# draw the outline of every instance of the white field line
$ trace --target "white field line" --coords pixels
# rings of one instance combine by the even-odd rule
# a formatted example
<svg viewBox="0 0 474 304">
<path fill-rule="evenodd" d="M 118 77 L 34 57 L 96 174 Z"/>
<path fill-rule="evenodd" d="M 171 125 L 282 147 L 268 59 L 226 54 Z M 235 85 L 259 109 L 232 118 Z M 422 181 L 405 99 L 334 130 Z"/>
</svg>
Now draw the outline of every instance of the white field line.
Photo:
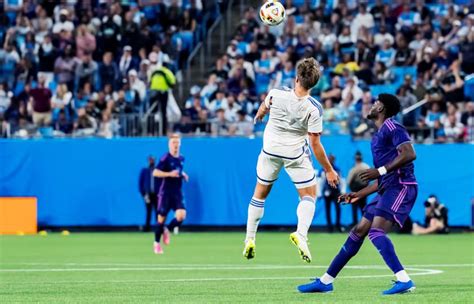
<svg viewBox="0 0 474 304">
<path fill-rule="evenodd" d="M 149 267 L 105 267 L 83 268 L 17 268 L 7 269 L 9 268 L 0 269 L 0 273 L 5 272 L 11 273 L 28 272 L 94 272 L 107 271 L 111 272 L 126 271 L 189 271 L 191 270 L 196 271 L 200 270 L 207 271 L 238 270 L 270 270 L 301 269 L 324 269 L 328 267 L 324 265 L 309 265 L 305 266 L 301 265 L 256 265 L 252 266 L 232 265 L 217 265 L 198 267 L 184 264 L 178 267 L 174 266 L 166 267 L 149 265 Z M 347 269 L 379 269 L 384 270 L 387 266 L 379 265 L 355 265 L 353 266 L 346 266 Z M 461 267 L 460 264 L 453 264 L 450 266 Z M 442 264 L 442 267 L 450 267 L 449 264 Z M 437 267 L 434 263 L 429 267 Z M 425 267 L 425 265 L 417 265 L 417 267 Z M 464 264 L 467 265 L 473 266 L 474 264 Z M 82 264 L 74 264 L 77 266 Z"/>
<path fill-rule="evenodd" d="M 150 280 L 109 280 L 105 281 L 101 280 L 100 283 L 109 283 L 114 284 L 119 283 L 134 284 L 155 283 L 178 282 L 203 282 L 226 281 L 248 281 L 283 280 L 308 280 L 308 277 L 224 277 L 220 278 L 184 278 L 172 279 Z M 100 282 L 98 281 L 41 281 L 39 282 L 24 282 L 21 284 L 49 285 L 54 284 L 96 284 Z M 444 273 L 441 270 L 429 269 L 405 268 L 410 271 L 420 271 L 410 273 L 411 276 L 433 275 Z M 367 279 L 387 277 L 393 277 L 392 273 L 384 275 L 366 275 L 344 276 L 337 277 L 339 279 Z M 366 268 L 370 270 L 374 268 Z"/>
</svg>

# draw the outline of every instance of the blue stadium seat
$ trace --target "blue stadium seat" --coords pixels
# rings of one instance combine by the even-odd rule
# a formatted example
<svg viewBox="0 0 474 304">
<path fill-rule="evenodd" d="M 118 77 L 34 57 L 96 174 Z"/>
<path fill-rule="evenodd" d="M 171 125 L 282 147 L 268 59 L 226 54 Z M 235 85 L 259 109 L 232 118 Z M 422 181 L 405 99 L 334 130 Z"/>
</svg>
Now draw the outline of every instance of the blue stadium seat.
<svg viewBox="0 0 474 304">
<path fill-rule="evenodd" d="M 17 96 L 24 90 L 25 84 L 23 81 L 17 81 L 15 88 L 13 90 L 14 95 Z"/>
<path fill-rule="evenodd" d="M 373 85 L 369 86 L 371 92 L 374 97 L 376 97 L 380 94 L 383 93 L 396 94 L 396 90 L 398 89 L 399 85 L 389 84 L 384 84 L 382 85 Z"/>
<path fill-rule="evenodd" d="M 38 129 L 39 134 L 43 137 L 53 138 L 53 128 L 51 127 L 42 127 Z"/>
<path fill-rule="evenodd" d="M 401 84 L 404 80 L 405 75 L 409 75 L 413 78 L 411 79 L 416 79 L 417 74 L 417 70 L 416 66 L 406 66 L 402 67 L 392 67 L 391 69 L 395 77 L 394 82 L 394 84 Z"/>
<path fill-rule="evenodd" d="M 257 73 L 256 75 L 256 79 L 255 81 L 257 94 L 261 94 L 266 92 L 268 88 L 268 86 L 270 82 L 270 76 L 268 75 Z"/>
<path fill-rule="evenodd" d="M 54 79 L 53 80 L 52 79 L 48 85 L 48 87 L 54 95 L 55 90 L 56 91 L 58 84 Z"/>
<path fill-rule="evenodd" d="M 465 77 L 464 90 L 464 94 L 469 100 L 474 101 L 474 74 L 471 74 Z"/>
</svg>

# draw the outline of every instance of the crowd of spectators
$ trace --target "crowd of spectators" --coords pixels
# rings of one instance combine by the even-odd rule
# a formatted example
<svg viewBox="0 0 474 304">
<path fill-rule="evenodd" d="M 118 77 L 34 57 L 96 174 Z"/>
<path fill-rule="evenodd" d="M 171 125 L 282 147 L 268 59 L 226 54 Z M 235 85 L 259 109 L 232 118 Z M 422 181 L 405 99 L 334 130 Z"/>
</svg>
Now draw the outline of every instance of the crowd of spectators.
<svg viewBox="0 0 474 304">
<path fill-rule="evenodd" d="M 154 76 L 167 78 L 168 70 L 174 75 L 185 67 L 187 57 L 196 43 L 204 37 L 207 29 L 220 13 L 222 1 L 214 0 L 143 0 L 127 1 L 87 0 L 81 1 L 7 0 L 0 3 L 0 137 L 19 136 L 28 136 L 36 134 L 69 135 L 79 136 L 94 135 L 110 137 L 120 134 L 121 125 L 116 117 L 124 113 L 141 113 L 151 105 L 146 103 L 159 101 L 159 95 L 153 100 L 148 94 Z M 160 79 L 154 83 L 160 87 Z"/>
<path fill-rule="evenodd" d="M 204 87 L 194 86 L 185 105 L 181 124 L 175 126 L 175 130 L 183 132 L 210 132 L 220 135 L 252 133 L 251 118 L 269 90 L 276 87 L 293 85 L 295 65 L 300 58 L 314 56 L 322 65 L 324 75 L 311 93 L 324 105 L 325 132 L 348 133 L 358 136 L 368 136 L 374 127 L 364 118 L 379 93 L 386 92 L 398 95 L 405 110 L 423 100 L 425 104 L 403 116 L 398 117 L 408 128 L 415 140 L 429 142 L 458 142 L 474 140 L 474 25 L 474 4 L 470 1 L 369 1 L 285 1 L 285 3 L 288 18 L 284 24 L 274 27 L 263 26 L 258 20 L 255 9 L 248 8 L 224 54 L 218 58 L 208 75 L 208 80 Z M 254 131 L 262 131 L 262 126 L 256 125 Z"/>
<path fill-rule="evenodd" d="M 265 95 L 272 88 L 293 85 L 295 65 L 299 59 L 313 55 L 321 64 L 324 75 L 311 93 L 324 105 L 325 132 L 368 136 L 374 127 L 364 118 L 377 95 L 382 92 L 397 94 L 405 110 L 424 100 L 425 104 L 398 118 L 408 127 L 414 139 L 427 142 L 451 142 L 474 141 L 474 4 L 470 0 L 438 1 L 381 1 L 285 0 L 287 19 L 281 26 L 271 27 L 262 25 L 253 6 L 246 10 L 225 53 L 220 55 L 209 72 L 207 84 L 193 86 L 187 99 L 179 102 L 182 112 L 179 122 L 167 127 L 168 90 L 179 80 L 179 70 L 185 67 L 186 59 L 196 42 L 202 38 L 211 21 L 202 16 L 217 14 L 224 1 L 212 0 L 66 1 L 58 6 L 54 1 L 6 0 L 0 11 L 0 137 L 28 135 L 43 130 L 60 134 L 81 136 L 96 135 L 108 137 L 120 135 L 125 125 L 116 117 L 129 113 L 143 116 L 144 109 L 150 108 L 161 112 L 162 134 L 170 130 L 189 134 L 240 135 L 246 136 L 263 131 L 263 124 L 253 125 L 252 118 Z"/>
</svg>

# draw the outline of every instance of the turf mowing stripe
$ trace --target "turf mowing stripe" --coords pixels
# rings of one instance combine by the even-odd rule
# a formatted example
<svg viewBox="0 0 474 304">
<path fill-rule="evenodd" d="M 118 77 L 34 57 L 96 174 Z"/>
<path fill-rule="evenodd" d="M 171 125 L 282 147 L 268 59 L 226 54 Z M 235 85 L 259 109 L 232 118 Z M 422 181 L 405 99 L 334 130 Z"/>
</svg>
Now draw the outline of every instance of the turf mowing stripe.
<svg viewBox="0 0 474 304">
<path fill-rule="evenodd" d="M 174 279 L 152 280 L 118 280 L 100 281 L 102 283 L 114 283 L 112 284 L 121 283 L 132 284 L 155 283 L 178 282 L 196 282 L 229 281 L 246 281 L 253 280 L 251 281 L 266 280 L 307 280 L 309 277 L 229 277 L 224 277 L 220 278 L 192 278 Z M 64 281 L 48 282 L 43 281 L 39 282 L 23 282 L 22 285 L 27 284 L 43 285 L 58 284 L 97 284 L 99 281 Z M 406 268 L 407 270 L 416 271 L 422 271 L 420 272 L 410 273 L 410 276 L 434 275 L 444 273 L 440 270 L 430 269 L 422 269 Z M 386 275 L 367 275 L 345 276 L 338 277 L 338 279 L 367 279 L 387 277 L 393 277 L 393 274 L 388 274 Z"/>
<path fill-rule="evenodd" d="M 169 270 L 174 271 L 185 270 L 183 271 L 194 270 L 203 270 L 207 271 L 212 270 L 268 270 L 291 269 L 315 269 L 326 268 L 327 266 L 318 265 L 308 266 L 296 266 L 270 265 L 268 266 L 258 267 L 252 266 L 216 267 L 154 267 L 126 268 L 128 267 L 120 268 L 34 268 L 4 269 L 0 269 L 0 272 L 83 272 L 106 271 L 164 271 Z M 381 270 L 385 270 L 387 266 L 379 265 L 381 266 L 373 265 L 363 265 L 357 266 L 346 266 L 347 269 L 362 269 Z M 417 267 L 423 267 L 421 264 Z"/>
</svg>

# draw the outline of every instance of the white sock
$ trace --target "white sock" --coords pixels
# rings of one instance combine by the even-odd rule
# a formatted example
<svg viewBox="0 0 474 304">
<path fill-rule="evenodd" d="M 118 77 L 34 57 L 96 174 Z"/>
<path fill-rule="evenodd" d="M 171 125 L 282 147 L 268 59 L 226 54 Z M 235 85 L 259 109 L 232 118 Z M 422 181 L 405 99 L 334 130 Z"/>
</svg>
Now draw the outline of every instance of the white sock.
<svg viewBox="0 0 474 304">
<path fill-rule="evenodd" d="M 320 279 L 321 282 L 326 285 L 330 284 L 334 282 L 335 278 L 330 275 L 327 273 L 325 273 Z"/>
<path fill-rule="evenodd" d="M 308 196 L 304 196 L 301 200 L 298 205 L 297 210 L 298 223 L 297 228 L 297 232 L 304 237 L 307 238 L 308 231 L 311 225 L 313 218 L 315 210 L 315 202 L 313 198 Z"/>
<path fill-rule="evenodd" d="M 264 200 L 256 199 L 257 198 L 252 198 L 248 208 L 248 215 L 246 232 L 246 239 L 255 239 L 258 226 L 260 221 L 264 214 Z"/>
<path fill-rule="evenodd" d="M 400 270 L 402 271 L 397 272 L 395 275 L 397 279 L 397 281 L 399 281 L 405 283 L 411 280 L 409 276 L 405 270 Z"/>
</svg>

